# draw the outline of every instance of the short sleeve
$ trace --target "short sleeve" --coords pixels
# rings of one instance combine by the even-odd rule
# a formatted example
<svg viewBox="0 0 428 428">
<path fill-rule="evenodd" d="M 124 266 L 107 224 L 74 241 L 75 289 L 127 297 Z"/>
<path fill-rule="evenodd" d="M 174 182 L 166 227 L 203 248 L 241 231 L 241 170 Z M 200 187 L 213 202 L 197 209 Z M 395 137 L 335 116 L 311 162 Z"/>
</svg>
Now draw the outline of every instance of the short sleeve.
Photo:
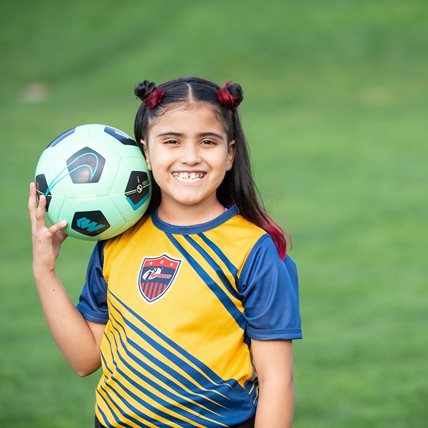
<svg viewBox="0 0 428 428">
<path fill-rule="evenodd" d="M 292 259 L 287 254 L 285 261 L 281 259 L 273 242 L 269 235 L 263 235 L 255 245 L 246 260 L 239 278 L 238 285 L 244 306 L 244 315 L 247 321 L 247 333 L 249 337 L 258 340 L 280 340 L 301 339 L 302 335 L 299 303 L 298 280 L 296 266 Z"/>
<path fill-rule="evenodd" d="M 76 307 L 86 320 L 97 323 L 106 324 L 108 320 L 107 295 L 107 284 L 103 275 L 104 249 L 105 241 L 98 241 L 95 247 L 90 258 L 86 274 L 86 280 L 78 303 Z"/>
</svg>

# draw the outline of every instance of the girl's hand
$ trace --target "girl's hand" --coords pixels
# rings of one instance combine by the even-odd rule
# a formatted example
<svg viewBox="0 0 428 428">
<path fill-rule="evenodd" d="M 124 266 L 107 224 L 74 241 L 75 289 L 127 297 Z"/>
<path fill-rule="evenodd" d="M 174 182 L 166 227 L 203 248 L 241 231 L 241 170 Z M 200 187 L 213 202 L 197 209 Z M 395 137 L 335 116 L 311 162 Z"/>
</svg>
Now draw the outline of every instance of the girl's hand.
<svg viewBox="0 0 428 428">
<path fill-rule="evenodd" d="M 42 274 L 54 273 L 55 269 L 55 263 L 60 251 L 61 244 L 63 243 L 67 236 L 63 231 L 67 224 L 64 220 L 48 228 L 45 224 L 45 217 L 46 197 L 42 194 L 38 201 L 37 194 L 36 183 L 31 183 L 30 186 L 28 206 L 32 230 L 33 266 L 33 272 L 35 276 Z"/>
</svg>

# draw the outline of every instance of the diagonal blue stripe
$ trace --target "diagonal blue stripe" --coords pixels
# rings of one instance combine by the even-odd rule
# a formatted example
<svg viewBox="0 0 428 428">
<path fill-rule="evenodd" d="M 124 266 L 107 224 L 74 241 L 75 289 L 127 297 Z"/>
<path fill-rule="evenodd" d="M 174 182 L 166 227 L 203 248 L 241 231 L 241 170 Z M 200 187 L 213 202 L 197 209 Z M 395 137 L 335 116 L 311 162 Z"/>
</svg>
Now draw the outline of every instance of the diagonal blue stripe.
<svg viewBox="0 0 428 428">
<path fill-rule="evenodd" d="M 128 306 L 120 299 L 115 294 L 110 291 L 109 294 L 116 300 L 130 313 L 159 338 L 183 356 L 182 358 L 178 357 L 166 348 L 139 329 L 132 323 L 128 319 L 128 317 L 122 317 L 125 323 L 147 342 L 151 344 L 157 350 L 165 355 L 180 368 L 184 365 L 195 373 L 193 374 L 199 378 L 201 377 L 200 373 L 187 363 L 183 358 L 188 360 L 206 375 L 212 384 L 212 388 L 216 389 L 220 386 L 232 387 L 226 381 L 221 378 L 207 366 L 173 341 L 149 323 L 137 313 Z M 114 308 L 122 315 L 120 311 L 113 305 Z M 207 379 L 204 376 L 203 378 L 206 384 Z M 112 304 L 111 299 L 108 301 Z"/>
<path fill-rule="evenodd" d="M 213 251 L 222 261 L 227 267 L 232 275 L 234 276 L 235 280 L 236 284 L 237 282 L 238 269 L 233 265 L 229 259 L 214 242 L 207 238 L 203 233 L 199 233 L 198 235 Z"/>
<path fill-rule="evenodd" d="M 172 234 L 166 233 L 167 236 L 180 252 L 186 259 L 201 278 L 211 290 L 217 297 L 235 320 L 240 327 L 245 331 L 246 329 L 246 321 L 243 315 L 234 304 L 227 295 L 215 282 L 202 268 L 196 261 L 184 248 L 176 239 Z"/>
<path fill-rule="evenodd" d="M 129 409 L 140 416 L 143 416 L 141 412 L 124 399 L 123 395 L 118 393 L 109 381 L 108 387 L 113 391 L 120 401 L 126 405 Z M 109 348 L 111 352 L 113 365 L 114 365 L 117 373 L 119 372 L 118 365 L 112 351 L 112 344 L 109 338 L 106 335 L 106 338 L 109 343 Z M 110 400 L 113 401 L 116 406 L 120 409 L 120 406 L 114 401 L 110 395 L 102 385 L 101 387 L 106 394 L 108 395 Z M 113 338 L 116 348 L 116 353 L 119 354 L 117 341 L 115 336 L 113 334 Z M 113 380 L 116 384 L 121 385 L 115 376 L 113 376 Z M 132 420 L 140 425 L 141 422 L 135 419 Z M 127 416 L 122 412 L 121 410 L 122 415 Z"/>
<path fill-rule="evenodd" d="M 174 412 L 180 416 L 188 419 L 195 423 L 204 425 L 208 423 L 215 423 L 221 426 L 226 426 L 211 418 L 201 418 L 177 406 L 176 404 L 170 403 L 159 396 L 151 392 L 126 374 L 123 370 L 119 368 L 118 373 L 138 390 L 155 401 L 166 410 Z M 155 413 L 166 418 L 168 421 L 176 423 L 183 423 L 182 419 L 160 410 L 160 407 L 147 404 L 146 407 Z M 144 400 L 138 395 L 127 389 L 126 392 L 142 405 L 144 405 Z M 134 374 L 138 375 L 137 371 L 127 364 L 125 364 Z M 165 394 L 165 390 L 152 382 L 154 386 L 161 390 Z M 149 383 L 147 378 L 141 375 L 140 378 L 147 383 Z M 124 388 L 126 388 L 120 381 L 116 380 L 116 382 Z M 167 395 L 173 395 L 167 391 Z M 121 359 L 123 362 L 123 358 L 119 356 Z"/>
<path fill-rule="evenodd" d="M 144 414 L 123 398 L 123 396 L 117 392 L 113 386 L 109 385 L 109 387 L 124 405 L 135 414 L 149 421 L 157 426 L 158 422 L 153 418 L 148 415 Z M 124 412 L 117 402 L 113 400 L 109 393 L 106 390 L 104 386 L 101 386 L 102 389 L 112 402 L 115 404 L 122 416 L 130 420 L 131 420 L 139 426 L 141 426 L 141 421 L 130 415 Z M 124 422 L 116 420 L 120 425 L 118 426 L 124 426 L 128 427 L 130 425 L 124 425 Z M 120 385 L 120 381 L 115 382 Z M 105 399 L 104 400 L 108 406 L 108 404 Z M 101 394 L 99 395 L 103 398 Z"/>
<path fill-rule="evenodd" d="M 131 405 L 128 401 L 124 399 L 123 395 L 118 393 L 111 383 L 109 383 L 109 387 L 115 394 L 122 403 L 135 414 L 136 414 L 151 421 L 153 423 L 157 423 L 154 419 L 148 416 L 142 414 L 135 406 Z M 102 389 L 109 398 L 115 405 L 119 410 L 121 414 L 136 423 L 140 426 L 141 422 L 130 415 L 125 414 L 121 409 L 117 402 L 111 396 L 106 390 L 102 384 L 101 386 Z M 117 374 L 119 372 L 124 376 L 122 377 L 128 378 L 128 376 L 121 370 L 119 368 L 112 351 L 112 344 L 109 338 L 106 335 L 106 338 L 109 343 L 109 348 L 111 352 L 113 364 L 115 366 Z M 118 421 L 117 416 L 104 398 L 101 394 L 99 394 L 114 415 L 116 421 Z M 114 340 L 119 358 L 123 361 L 123 360 L 119 354 L 116 338 L 117 337 L 113 336 L 113 340 Z M 114 382 L 122 387 L 122 385 L 115 376 L 114 378 Z M 151 406 L 150 406 L 149 410 L 155 409 Z M 120 332 L 118 332 L 120 340 Z M 103 355 L 104 362 L 105 360 Z M 145 391 L 143 388 L 143 392 Z"/>
<path fill-rule="evenodd" d="M 115 412 L 112 407 L 102 395 L 98 392 L 98 394 L 105 403 L 109 409 L 112 414 L 115 421 L 119 424 L 121 424 L 120 426 L 126 427 L 129 428 L 133 428 L 129 425 L 128 425 L 121 421 Z M 110 400 L 114 402 L 111 398 L 107 391 L 102 387 L 101 387 L 106 394 L 109 398 Z M 124 416 L 125 416 L 122 410 L 119 408 L 120 413 Z M 109 423 L 108 423 L 109 425 L 111 424 Z"/>
<path fill-rule="evenodd" d="M 178 426 L 182 426 L 183 420 L 177 418 L 161 410 L 146 402 L 139 396 L 133 392 L 128 388 L 119 380 L 115 378 L 115 383 L 127 394 L 131 397 L 142 406 L 155 414 L 164 418 L 169 422 L 171 422 L 173 427 Z M 121 398 L 125 405 L 137 415 L 141 415 L 140 411 L 127 401 L 122 397 L 124 396 L 118 394 Z M 131 379 L 121 370 L 119 369 L 120 374 L 128 380 L 133 386 L 137 386 L 137 383 Z M 142 415 L 145 418 L 149 420 L 157 426 L 158 426 L 159 422 L 152 418 L 147 415 Z M 157 398 L 150 393 L 149 394 L 146 390 L 144 393 L 152 398 Z M 115 389 L 112 387 L 113 391 Z"/>
<path fill-rule="evenodd" d="M 103 361 L 103 365 L 105 369 L 111 373 L 109 374 L 113 374 L 113 371 L 109 368 L 106 360 L 104 356 L 103 352 L 100 353 L 101 357 L 102 361 Z M 109 339 L 106 336 L 107 340 Z"/>
<path fill-rule="evenodd" d="M 148 366 L 148 370 L 153 374 L 155 374 L 165 380 L 166 383 L 173 383 L 175 387 L 183 389 L 183 394 L 189 394 L 189 396 L 194 396 L 199 397 L 201 396 L 206 397 L 208 392 L 219 395 L 220 396 L 215 398 L 226 398 L 215 391 L 203 389 L 198 387 L 182 375 L 161 361 L 145 350 L 130 338 L 127 338 L 128 342 L 134 349 L 142 354 L 151 361 L 158 367 L 163 370 L 169 374 L 175 379 L 191 390 L 195 391 L 195 394 L 190 393 L 184 389 L 178 384 L 170 379 L 162 375 L 157 371 Z M 143 366 L 145 365 L 137 356 L 135 362 L 137 362 Z M 210 398 L 213 403 L 218 406 L 223 407 L 221 404 Z"/>
<path fill-rule="evenodd" d="M 107 417 L 99 405 L 97 405 L 97 408 L 101 415 L 103 420 L 104 424 L 109 424 Z"/>
<path fill-rule="evenodd" d="M 118 336 L 123 349 L 125 350 L 127 356 L 137 363 L 139 367 L 150 373 L 165 385 L 171 386 L 178 395 L 172 393 L 158 383 L 156 383 L 145 376 L 141 373 L 136 371 L 118 352 L 119 357 L 124 364 L 139 377 L 171 398 L 189 408 L 201 409 L 201 411 L 205 410 L 215 415 L 220 416 L 215 411 L 216 407 L 220 411 L 224 406 L 209 399 L 198 387 L 197 391 L 201 391 L 201 395 L 190 393 L 177 383 L 168 378 L 158 371 L 154 369 L 140 359 L 128 348 L 127 344 L 130 344 L 134 348 L 139 347 L 135 343 L 125 335 L 127 343 L 124 342 L 118 329 L 112 324 L 112 328 L 118 332 Z M 182 376 L 181 377 L 188 383 L 188 387 L 194 389 L 195 385 Z M 145 352 L 146 357 L 152 360 L 150 353 Z M 204 404 L 200 403 L 201 397 L 204 401 Z M 184 396 L 187 401 L 183 401 L 183 396 Z M 153 358 L 155 361 L 160 361 L 154 358 Z M 123 329 L 123 325 L 119 327 Z M 184 403 L 189 402 L 188 405 Z"/>
<path fill-rule="evenodd" d="M 225 394 L 233 387 L 220 378 L 207 367 L 194 357 L 190 356 L 193 363 L 199 367 L 205 374 L 213 374 L 217 381 L 218 382 L 211 381 L 192 366 L 188 364 L 185 360 L 177 356 L 134 325 L 128 318 L 123 316 L 118 308 L 109 299 L 109 304 L 120 314 L 125 324 L 139 335 L 144 340 L 178 367 L 179 367 L 191 376 L 191 378 L 204 387 L 219 395 L 220 397 L 227 398 L 221 392 L 223 389 Z M 187 354 L 187 352 L 159 332 L 158 336 L 165 341 L 168 340 L 168 344 L 183 353 Z M 129 308 L 126 307 L 131 313 L 156 333 L 158 331 L 153 327 L 151 326 L 137 314 Z M 121 301 L 110 292 L 110 294 L 120 302 Z M 118 323 L 111 313 L 110 317 Z"/>
<path fill-rule="evenodd" d="M 188 235 L 183 235 L 186 240 L 197 250 L 208 263 L 215 271 L 231 295 L 236 298 L 240 299 L 239 293 L 237 291 L 232 285 L 226 276 L 223 270 L 204 248 Z"/>
<path fill-rule="evenodd" d="M 118 366 L 117 372 L 121 374 L 124 378 L 136 388 L 159 403 L 166 408 L 172 409 L 181 416 L 183 416 L 199 424 L 206 424 L 208 420 L 199 417 L 168 402 L 146 389 L 143 385 L 136 382 L 131 378 Z M 160 392 L 172 399 L 177 403 L 183 404 L 183 406 L 188 407 L 179 396 L 176 395 L 167 390 L 159 384 L 153 381 L 139 372 L 124 359 L 119 351 L 116 352 L 123 365 L 125 366 L 146 384 L 150 385 Z M 118 330 L 117 329 L 119 339 L 123 348 L 127 351 L 127 348 L 122 339 Z M 141 366 L 145 363 L 135 358 L 136 362 Z M 119 349 L 117 346 L 116 338 L 114 337 L 117 350 Z M 195 406 L 191 402 L 190 405 Z"/>
<path fill-rule="evenodd" d="M 112 344 L 109 337 L 104 333 L 106 339 L 109 343 L 109 348 L 112 359 L 113 364 L 116 368 L 117 366 L 117 362 L 116 364 L 115 359 L 112 349 Z"/>
</svg>

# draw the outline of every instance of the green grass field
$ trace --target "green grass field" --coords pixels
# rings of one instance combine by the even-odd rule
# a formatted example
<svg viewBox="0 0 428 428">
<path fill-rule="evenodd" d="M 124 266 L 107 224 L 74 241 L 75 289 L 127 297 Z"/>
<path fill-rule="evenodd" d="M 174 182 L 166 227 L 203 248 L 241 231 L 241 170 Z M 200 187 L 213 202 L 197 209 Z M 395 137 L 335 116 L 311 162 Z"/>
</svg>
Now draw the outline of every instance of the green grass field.
<svg viewBox="0 0 428 428">
<path fill-rule="evenodd" d="M 246 92 L 241 112 L 250 145 L 256 179 L 267 206 L 293 238 L 292 256 L 299 266 L 304 340 L 295 343 L 294 359 L 297 397 L 295 428 L 425 428 L 428 423 L 428 304 L 426 246 L 428 207 L 427 195 L 428 39 L 428 4 L 423 0 L 381 0 L 269 1 L 170 1 L 86 2 L 22 1 L 3 3 L 0 18 L 0 98 L 2 207 L 1 211 L 0 368 L 0 426 L 10 428 L 65 428 L 92 427 L 94 390 L 99 374 L 82 379 L 72 373 L 53 343 L 42 314 L 31 275 L 30 229 L 27 214 L 27 190 L 39 156 L 50 140 L 65 130 L 82 123 L 106 123 L 132 134 L 133 120 L 138 104 L 132 92 L 136 83 L 147 78 L 159 82 L 182 75 L 197 74 L 223 83 L 227 78 L 240 82 Z M 92 244 L 69 239 L 65 244 L 57 268 L 73 300 L 78 298 Z"/>
</svg>

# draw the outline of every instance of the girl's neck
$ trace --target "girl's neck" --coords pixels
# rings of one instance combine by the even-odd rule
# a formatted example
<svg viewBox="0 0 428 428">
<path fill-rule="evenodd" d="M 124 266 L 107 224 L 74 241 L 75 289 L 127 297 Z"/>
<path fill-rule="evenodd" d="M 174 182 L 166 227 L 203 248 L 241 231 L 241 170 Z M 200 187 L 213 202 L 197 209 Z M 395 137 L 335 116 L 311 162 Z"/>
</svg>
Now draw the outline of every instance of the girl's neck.
<svg viewBox="0 0 428 428">
<path fill-rule="evenodd" d="M 209 207 L 204 205 L 200 206 L 192 206 L 194 205 L 187 206 L 183 205 L 175 206 L 161 203 L 158 209 L 158 215 L 161 220 L 169 224 L 179 226 L 187 226 L 205 223 L 214 219 L 220 215 L 225 211 L 225 207 L 217 200 L 214 205 L 212 202 Z"/>
</svg>

